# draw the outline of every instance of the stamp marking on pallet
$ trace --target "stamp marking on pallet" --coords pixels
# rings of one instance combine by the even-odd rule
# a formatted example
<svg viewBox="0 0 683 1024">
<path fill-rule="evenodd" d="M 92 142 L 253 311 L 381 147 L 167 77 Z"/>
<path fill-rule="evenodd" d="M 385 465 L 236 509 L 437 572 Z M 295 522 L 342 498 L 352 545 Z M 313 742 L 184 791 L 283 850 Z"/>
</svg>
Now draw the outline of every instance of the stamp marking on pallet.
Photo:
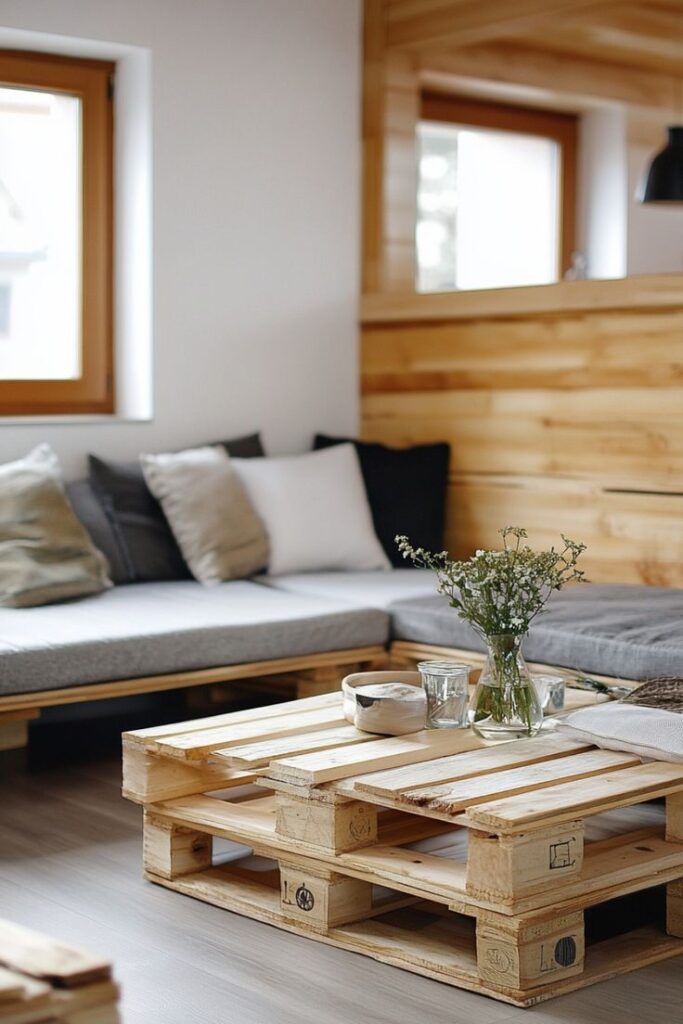
<svg viewBox="0 0 683 1024">
<path fill-rule="evenodd" d="M 124 736 L 125 792 L 145 807 L 145 873 L 152 881 L 222 907 L 444 981 L 523 1006 L 683 952 L 683 765 L 641 761 L 633 755 L 597 749 L 554 734 L 491 746 L 467 731 L 442 730 L 380 740 L 340 722 L 341 700 L 336 694 L 245 713 Z M 655 928 L 627 915 L 624 932 L 593 947 L 585 943 L 584 915 L 658 887 L 666 887 L 666 921 Z M 220 868 L 212 862 L 213 836 L 230 840 L 273 862 L 269 871 L 251 869 L 250 855 Z M 666 811 L 644 804 L 655 797 L 666 797 Z"/>
</svg>

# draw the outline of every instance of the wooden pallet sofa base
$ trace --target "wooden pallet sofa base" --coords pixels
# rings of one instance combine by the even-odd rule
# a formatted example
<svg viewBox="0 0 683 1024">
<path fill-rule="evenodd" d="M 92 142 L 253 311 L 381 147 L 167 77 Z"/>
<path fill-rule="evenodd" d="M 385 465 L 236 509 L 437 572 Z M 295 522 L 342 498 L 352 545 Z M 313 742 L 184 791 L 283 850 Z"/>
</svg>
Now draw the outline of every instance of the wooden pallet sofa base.
<svg viewBox="0 0 683 1024">
<path fill-rule="evenodd" d="M 149 881 L 288 930 L 523 1007 L 683 952 L 683 765 L 643 763 L 631 755 L 601 750 L 554 735 L 490 746 L 468 732 L 446 730 L 380 740 L 344 724 L 339 693 L 124 735 L 124 793 L 144 805 L 144 869 Z M 624 926 L 614 935 L 587 943 L 584 924 L 621 906 Z M 630 905 L 641 893 L 666 895 L 666 922 L 642 920 Z M 233 843 L 226 855 L 212 852 L 217 840 Z M 664 796 L 665 809 L 648 801 Z"/>
<path fill-rule="evenodd" d="M 380 645 L 366 647 L 175 673 L 110 681 L 71 687 L 0 696 L 0 751 L 25 746 L 28 740 L 28 722 L 39 717 L 42 708 L 135 695 L 254 679 L 262 679 L 295 691 L 298 697 L 307 697 L 338 690 L 341 675 L 385 665 L 388 651 Z"/>
<path fill-rule="evenodd" d="M 117 1003 L 119 994 L 109 963 L 84 951 L 59 942 L 19 925 L 0 920 L 0 1023 L 5 1024 L 32 1024 L 40 1022 L 60 1022 L 64 1024 L 120 1024 Z"/>
<path fill-rule="evenodd" d="M 486 660 L 486 655 L 478 651 L 405 641 L 393 641 L 389 648 L 389 656 L 392 666 L 412 668 L 421 660 L 453 660 L 467 664 L 472 668 L 471 681 L 476 680 Z M 642 684 L 639 681 L 627 678 L 608 676 L 591 672 L 585 674 L 594 680 L 634 688 Z M 549 664 L 527 662 L 528 666 L 533 672 L 545 673 L 570 672 L 570 670 Z"/>
</svg>

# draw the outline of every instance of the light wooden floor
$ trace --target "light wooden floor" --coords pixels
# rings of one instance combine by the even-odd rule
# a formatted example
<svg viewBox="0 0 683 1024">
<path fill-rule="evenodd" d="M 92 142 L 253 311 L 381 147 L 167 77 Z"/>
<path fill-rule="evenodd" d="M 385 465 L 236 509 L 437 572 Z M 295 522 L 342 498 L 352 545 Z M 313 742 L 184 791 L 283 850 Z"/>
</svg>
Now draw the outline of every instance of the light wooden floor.
<svg viewBox="0 0 683 1024">
<path fill-rule="evenodd" d="M 119 797 L 119 766 L 111 761 L 49 771 L 18 768 L 0 755 L 0 915 L 110 956 L 123 987 L 123 1024 L 372 1024 L 490 1024 L 525 1020 L 540 1024 L 675 1024 L 683 1019 L 683 960 L 673 960 L 528 1010 L 517 1009 L 279 931 L 148 884 L 141 879 L 140 810 Z"/>
</svg>

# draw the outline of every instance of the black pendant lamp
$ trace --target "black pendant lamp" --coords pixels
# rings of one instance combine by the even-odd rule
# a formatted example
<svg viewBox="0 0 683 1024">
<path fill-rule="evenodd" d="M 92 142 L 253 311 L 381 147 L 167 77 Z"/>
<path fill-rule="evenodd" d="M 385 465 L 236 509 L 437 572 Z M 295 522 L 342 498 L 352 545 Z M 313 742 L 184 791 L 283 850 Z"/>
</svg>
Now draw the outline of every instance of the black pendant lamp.
<svg viewBox="0 0 683 1024">
<path fill-rule="evenodd" d="M 683 125 L 668 127 L 668 141 L 666 146 L 654 157 L 643 183 L 641 197 L 641 203 L 683 203 Z"/>
<path fill-rule="evenodd" d="M 654 157 L 648 171 L 643 179 L 638 197 L 643 204 L 683 204 L 683 73 L 674 77 L 674 109 L 678 109 L 680 120 L 678 124 L 667 128 L 668 138 L 666 146 Z M 683 9 L 681 14 L 679 40 L 681 64 L 679 71 L 683 71 Z"/>
</svg>

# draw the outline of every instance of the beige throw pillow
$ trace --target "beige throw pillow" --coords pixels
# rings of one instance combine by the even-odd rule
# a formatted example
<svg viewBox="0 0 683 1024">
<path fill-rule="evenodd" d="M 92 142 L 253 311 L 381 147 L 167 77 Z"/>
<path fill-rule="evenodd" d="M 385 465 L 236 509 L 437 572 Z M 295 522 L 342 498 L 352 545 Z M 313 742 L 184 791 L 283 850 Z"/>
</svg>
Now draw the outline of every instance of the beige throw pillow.
<svg viewBox="0 0 683 1024">
<path fill-rule="evenodd" d="M 35 606 L 98 593 L 112 585 L 108 577 L 106 560 L 93 544 L 85 529 L 75 515 L 63 491 L 58 459 L 48 445 L 42 444 L 34 449 L 23 459 L 0 466 L 0 605 L 12 607 Z"/>
<path fill-rule="evenodd" d="M 264 568 L 268 560 L 268 544 L 265 530 L 239 478 L 231 466 L 230 458 L 223 447 L 202 447 L 177 453 L 147 454 L 141 456 L 141 463 L 146 482 L 154 496 L 159 500 L 180 549 L 194 577 L 204 584 L 213 585 L 225 580 L 244 578 Z"/>
</svg>

